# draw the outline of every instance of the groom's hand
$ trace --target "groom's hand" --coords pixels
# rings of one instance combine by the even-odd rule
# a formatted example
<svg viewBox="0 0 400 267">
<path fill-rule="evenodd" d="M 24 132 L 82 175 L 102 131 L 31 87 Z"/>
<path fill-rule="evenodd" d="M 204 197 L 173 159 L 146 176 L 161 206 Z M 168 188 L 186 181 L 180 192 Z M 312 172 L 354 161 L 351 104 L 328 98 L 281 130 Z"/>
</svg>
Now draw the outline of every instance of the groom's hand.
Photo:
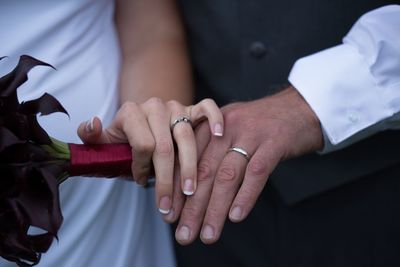
<svg viewBox="0 0 400 267">
<path fill-rule="evenodd" d="M 225 127 L 225 135 L 221 138 L 210 137 L 206 124 L 199 125 L 196 134 L 200 158 L 198 168 L 198 187 L 196 192 L 193 196 L 187 197 L 185 203 L 174 201 L 175 216 L 169 220 L 174 221 L 181 214 L 176 233 L 176 239 L 181 244 L 188 244 L 194 241 L 199 234 L 201 239 L 204 243 L 209 244 L 217 241 L 220 235 L 227 215 L 234 222 L 239 222 L 247 217 L 264 187 L 271 173 L 279 162 L 285 159 L 321 149 L 323 145 L 323 140 L 319 120 L 309 106 L 294 88 L 290 87 L 277 94 L 254 101 L 232 104 L 223 108 Z"/>
</svg>

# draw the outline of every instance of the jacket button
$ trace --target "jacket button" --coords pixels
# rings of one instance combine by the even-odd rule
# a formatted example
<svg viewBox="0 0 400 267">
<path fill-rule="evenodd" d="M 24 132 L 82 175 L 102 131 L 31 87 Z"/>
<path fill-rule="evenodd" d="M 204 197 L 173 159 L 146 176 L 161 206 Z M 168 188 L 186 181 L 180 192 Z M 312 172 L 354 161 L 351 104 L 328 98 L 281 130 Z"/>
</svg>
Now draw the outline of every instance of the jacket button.
<svg viewBox="0 0 400 267">
<path fill-rule="evenodd" d="M 254 42 L 250 45 L 250 53 L 253 57 L 257 58 L 261 58 L 266 54 L 267 50 L 266 46 L 262 42 L 258 41 Z"/>
</svg>

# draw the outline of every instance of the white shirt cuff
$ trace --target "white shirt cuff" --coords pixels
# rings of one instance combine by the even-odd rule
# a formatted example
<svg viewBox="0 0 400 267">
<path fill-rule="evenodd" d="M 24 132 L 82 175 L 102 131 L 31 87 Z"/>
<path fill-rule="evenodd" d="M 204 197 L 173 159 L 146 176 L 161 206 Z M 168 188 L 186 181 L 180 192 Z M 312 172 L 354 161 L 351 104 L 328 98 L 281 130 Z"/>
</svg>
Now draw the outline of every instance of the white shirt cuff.
<svg viewBox="0 0 400 267">
<path fill-rule="evenodd" d="M 370 126 L 383 119 L 393 115 L 394 111 L 387 107 L 383 98 L 383 89 L 378 86 L 371 75 L 368 67 L 363 58 L 354 47 L 347 44 L 343 44 L 301 59 L 296 62 L 289 76 L 289 80 L 305 99 L 317 115 L 328 139 L 334 145 L 339 143 L 360 131 Z"/>
</svg>

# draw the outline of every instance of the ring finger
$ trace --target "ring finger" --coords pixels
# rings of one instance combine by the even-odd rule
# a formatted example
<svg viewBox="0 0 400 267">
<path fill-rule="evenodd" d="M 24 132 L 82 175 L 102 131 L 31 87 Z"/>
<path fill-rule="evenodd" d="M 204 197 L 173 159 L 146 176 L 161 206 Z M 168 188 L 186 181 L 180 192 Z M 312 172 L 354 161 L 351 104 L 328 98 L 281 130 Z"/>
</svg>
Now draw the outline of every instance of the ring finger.
<svg viewBox="0 0 400 267">
<path fill-rule="evenodd" d="M 239 187 L 243 179 L 250 155 L 240 146 L 233 146 L 232 148 L 228 148 L 227 152 L 218 169 L 215 180 L 210 200 L 204 220 L 200 236 L 203 242 L 208 244 L 216 241 L 219 237 L 230 208 L 233 201 L 239 189 Z M 250 151 L 254 150 L 252 147 Z"/>
<path fill-rule="evenodd" d="M 196 143 L 190 119 L 187 116 L 183 115 L 183 110 L 173 110 L 171 117 L 174 120 L 171 122 L 172 128 L 172 133 L 177 145 L 178 149 L 179 165 L 180 163 L 181 186 L 182 192 L 186 195 L 193 195 L 196 189 L 197 163 Z"/>
</svg>

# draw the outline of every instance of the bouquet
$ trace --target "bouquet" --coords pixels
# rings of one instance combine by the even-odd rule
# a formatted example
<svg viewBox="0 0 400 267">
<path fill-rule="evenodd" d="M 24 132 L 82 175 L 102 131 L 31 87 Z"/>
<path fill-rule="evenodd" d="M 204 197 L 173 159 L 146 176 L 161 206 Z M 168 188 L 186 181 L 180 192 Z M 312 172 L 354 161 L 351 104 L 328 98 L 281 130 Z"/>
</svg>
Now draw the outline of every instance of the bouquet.
<svg viewBox="0 0 400 267">
<path fill-rule="evenodd" d="M 127 144 L 84 145 L 67 144 L 50 137 L 37 121 L 37 115 L 46 115 L 56 112 L 68 113 L 54 97 L 46 93 L 39 98 L 19 103 L 17 95 L 17 88 L 28 80 L 28 72 L 34 67 L 40 65 L 53 67 L 46 63 L 25 55 L 20 57 L 18 65 L 8 74 L 0 78 L 0 256 L 21 266 L 33 266 L 39 262 L 41 254 L 47 251 L 61 226 L 63 219 L 60 207 L 59 196 L 59 185 L 70 176 L 76 176 L 80 175 L 101 177 L 130 176 L 132 156 L 131 149 Z M 33 235 L 28 232 L 32 226 L 43 230 L 41 234 Z"/>
</svg>

